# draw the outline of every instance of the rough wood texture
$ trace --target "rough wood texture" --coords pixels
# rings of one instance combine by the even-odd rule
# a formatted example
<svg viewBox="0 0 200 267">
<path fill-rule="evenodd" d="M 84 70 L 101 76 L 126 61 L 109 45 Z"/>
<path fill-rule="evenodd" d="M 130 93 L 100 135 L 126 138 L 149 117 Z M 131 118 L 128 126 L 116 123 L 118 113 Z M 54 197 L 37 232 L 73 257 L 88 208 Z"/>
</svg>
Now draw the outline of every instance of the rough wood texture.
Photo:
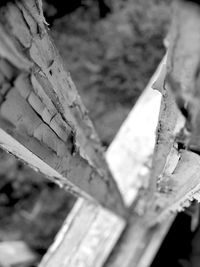
<svg viewBox="0 0 200 267">
<path fill-rule="evenodd" d="M 1 147 L 17 155 L 29 164 L 38 169 L 72 193 L 90 199 L 92 197 L 104 206 L 121 216 L 125 216 L 126 212 L 120 193 L 105 161 L 103 151 L 86 111 L 77 93 L 69 74 L 64 70 L 63 65 L 57 51 L 49 37 L 43 16 L 41 0 L 10 1 L 0 12 L 0 79 L 1 88 L 0 92 L 0 118 L 1 136 L 8 134 L 16 141 L 15 145 L 19 151 L 14 151 L 10 145 L 4 143 L 4 137 L 0 139 Z M 37 161 L 44 161 L 44 167 L 32 163 L 37 157 Z M 25 154 L 28 150 L 32 152 L 33 160 Z"/>
<path fill-rule="evenodd" d="M 173 20 L 169 35 L 169 46 L 167 56 L 166 78 L 160 82 L 161 88 L 159 88 L 163 95 L 162 99 L 159 122 L 157 132 L 157 139 L 154 156 L 153 164 L 152 179 L 154 186 L 154 208 L 157 221 L 161 220 L 167 216 L 171 210 L 173 212 L 179 211 L 190 205 L 190 202 L 195 199 L 200 201 L 200 182 L 199 169 L 200 165 L 199 146 L 200 135 L 199 120 L 200 103 L 199 92 L 199 76 L 200 50 L 199 46 L 200 36 L 199 28 L 200 24 L 200 9 L 199 5 L 186 1 L 176 1 L 174 8 Z"/>
</svg>

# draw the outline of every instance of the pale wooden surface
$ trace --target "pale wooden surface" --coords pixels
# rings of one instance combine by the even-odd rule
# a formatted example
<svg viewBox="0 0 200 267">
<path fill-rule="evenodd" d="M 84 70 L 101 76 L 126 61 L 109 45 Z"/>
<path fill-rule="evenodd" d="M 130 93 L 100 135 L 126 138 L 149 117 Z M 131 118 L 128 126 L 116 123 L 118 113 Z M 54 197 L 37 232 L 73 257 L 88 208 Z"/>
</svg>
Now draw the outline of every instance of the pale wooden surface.
<svg viewBox="0 0 200 267">
<path fill-rule="evenodd" d="M 124 221 L 118 217 L 100 207 L 81 199 L 79 199 L 64 223 L 57 236 L 55 241 L 43 259 L 39 266 L 78 266 L 89 266 L 100 267 L 108 256 L 112 248 L 116 242 L 119 236 L 124 227 Z"/>
</svg>

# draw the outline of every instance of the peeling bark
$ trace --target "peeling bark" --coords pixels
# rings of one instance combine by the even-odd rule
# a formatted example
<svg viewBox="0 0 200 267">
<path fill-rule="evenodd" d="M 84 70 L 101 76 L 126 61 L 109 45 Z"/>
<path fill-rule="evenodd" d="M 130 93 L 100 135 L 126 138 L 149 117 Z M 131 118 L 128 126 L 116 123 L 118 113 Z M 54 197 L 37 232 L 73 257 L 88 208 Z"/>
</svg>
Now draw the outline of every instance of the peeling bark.
<svg viewBox="0 0 200 267">
<path fill-rule="evenodd" d="M 23 1 L 10 2 L 0 10 L 0 81 L 1 85 L 0 110 L 0 124 L 1 128 L 52 168 L 59 174 L 60 183 L 66 186 L 69 180 L 71 191 L 77 195 L 86 196 L 91 196 L 103 205 L 122 216 L 126 213 L 120 193 L 104 159 L 104 153 L 92 124 L 88 117 L 87 112 L 81 101 L 69 74 L 64 70 L 62 61 L 52 41 L 49 36 L 45 20 L 43 16 L 41 0 L 21 0 Z M 3 140 L 1 140 L 1 146 L 8 150 L 5 146 Z M 25 156 L 21 157 L 26 161 Z"/>
</svg>

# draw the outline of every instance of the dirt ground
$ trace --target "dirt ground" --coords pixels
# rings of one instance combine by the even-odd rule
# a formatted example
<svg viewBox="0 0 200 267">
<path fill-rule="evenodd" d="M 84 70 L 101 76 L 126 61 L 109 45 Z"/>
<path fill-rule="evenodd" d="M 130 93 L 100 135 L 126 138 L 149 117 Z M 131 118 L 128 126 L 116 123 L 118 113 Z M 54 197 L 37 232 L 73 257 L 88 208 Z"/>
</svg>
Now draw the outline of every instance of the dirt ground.
<svg viewBox="0 0 200 267">
<path fill-rule="evenodd" d="M 51 33 L 62 56 L 66 68 L 71 74 L 74 81 L 99 135 L 103 145 L 107 148 L 118 130 L 120 126 L 144 88 L 164 53 L 163 40 L 166 34 L 169 23 L 170 10 L 169 5 L 170 1 L 165 0 L 152 0 L 148 1 L 142 0 L 129 1 L 115 0 L 105 2 L 103 7 L 99 5 L 97 0 L 73 1 L 73 6 L 69 6 L 64 10 L 53 0 L 45 2 L 44 6 Z M 9 240 L 23 240 L 41 257 L 48 248 L 66 216 L 73 205 L 75 198 L 68 194 L 27 167 L 23 165 L 11 156 L 0 150 L 0 241 Z M 197 228 L 196 233 L 190 233 L 190 218 L 184 214 L 180 214 L 174 224 L 152 266 L 193 267 L 200 266 L 200 232 Z"/>
</svg>

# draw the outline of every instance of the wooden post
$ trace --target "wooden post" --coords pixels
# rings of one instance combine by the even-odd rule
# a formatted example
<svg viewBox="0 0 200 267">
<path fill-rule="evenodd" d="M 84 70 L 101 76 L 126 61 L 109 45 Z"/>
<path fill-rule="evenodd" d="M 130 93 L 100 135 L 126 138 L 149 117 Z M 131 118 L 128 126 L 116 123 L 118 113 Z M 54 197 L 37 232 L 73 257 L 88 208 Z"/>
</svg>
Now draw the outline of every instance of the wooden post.
<svg viewBox="0 0 200 267">
<path fill-rule="evenodd" d="M 125 216 L 126 212 L 120 193 L 104 159 L 103 150 L 78 94 L 68 72 L 64 70 L 61 59 L 48 34 L 45 20 L 43 16 L 41 0 L 24 0 L 9 3 L 0 9 L 0 82 L 1 86 L 0 117 L 0 146 L 23 160 L 74 194 L 90 199 L 94 199 L 107 208 L 121 216 Z"/>
</svg>

